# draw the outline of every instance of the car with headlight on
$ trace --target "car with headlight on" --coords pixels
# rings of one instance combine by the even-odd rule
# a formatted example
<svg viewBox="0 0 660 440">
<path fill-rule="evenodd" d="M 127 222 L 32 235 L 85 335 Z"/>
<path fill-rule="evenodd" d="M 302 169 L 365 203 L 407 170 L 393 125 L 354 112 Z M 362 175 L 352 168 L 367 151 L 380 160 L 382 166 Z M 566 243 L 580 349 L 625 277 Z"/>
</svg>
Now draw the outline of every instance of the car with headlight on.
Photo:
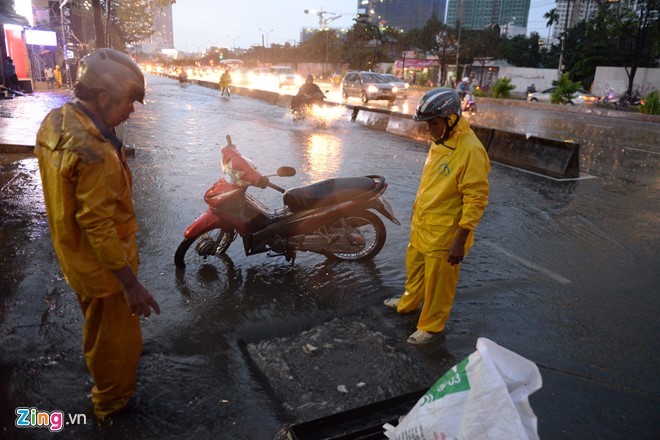
<svg viewBox="0 0 660 440">
<path fill-rule="evenodd" d="M 570 100 L 565 103 L 568 105 L 576 105 L 595 104 L 599 102 L 599 97 L 591 94 L 584 90 L 580 89 L 573 94 Z M 527 93 L 527 101 L 534 102 L 551 103 L 551 95 L 556 89 L 556 87 L 551 87 L 540 92 Z"/>
<path fill-rule="evenodd" d="M 404 80 L 393 74 L 380 74 L 384 77 L 398 89 L 394 90 L 398 97 L 406 98 L 408 95 L 409 83 L 405 82 Z"/>
<path fill-rule="evenodd" d="M 288 66 L 271 66 L 269 69 L 269 74 L 274 81 L 273 82 L 277 84 L 277 87 L 290 86 L 298 86 L 302 85 L 304 81 L 300 75 L 296 74 L 292 68 Z"/>
<path fill-rule="evenodd" d="M 364 71 L 347 72 L 340 84 L 342 98 L 346 99 L 351 96 L 359 97 L 364 104 L 371 100 L 387 100 L 392 102 L 396 99 L 397 95 L 395 90 L 395 86 L 382 75 L 374 72 Z"/>
</svg>

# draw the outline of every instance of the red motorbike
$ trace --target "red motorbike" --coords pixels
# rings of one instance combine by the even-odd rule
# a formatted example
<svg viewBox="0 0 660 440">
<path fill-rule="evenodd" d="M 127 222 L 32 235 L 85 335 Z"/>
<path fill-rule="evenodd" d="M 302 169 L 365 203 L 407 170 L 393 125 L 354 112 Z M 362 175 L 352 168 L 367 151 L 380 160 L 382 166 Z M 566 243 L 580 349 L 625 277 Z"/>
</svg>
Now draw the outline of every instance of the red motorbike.
<svg viewBox="0 0 660 440">
<path fill-rule="evenodd" d="M 286 190 L 270 182 L 267 176 L 261 175 L 249 160 L 240 155 L 231 141 L 231 136 L 227 136 L 228 145 L 222 149 L 224 175 L 205 194 L 204 198 L 209 208 L 188 227 L 174 257 L 175 265 L 180 268 L 184 268 L 193 261 L 223 255 L 237 236 L 241 235 L 246 256 L 267 252 L 271 256 L 283 256 L 294 264 L 297 252 L 314 252 L 332 259 L 357 261 L 371 259 L 381 251 L 386 239 L 385 223 L 372 211 L 376 211 L 399 226 L 400 224 L 382 193 L 388 188 L 384 177 L 375 175 L 356 177 L 327 179 L 307 186 Z M 284 208 L 271 211 L 247 192 L 249 186 L 269 187 L 283 193 Z M 289 177 L 295 175 L 296 169 L 289 167 L 279 167 L 276 176 Z"/>
</svg>

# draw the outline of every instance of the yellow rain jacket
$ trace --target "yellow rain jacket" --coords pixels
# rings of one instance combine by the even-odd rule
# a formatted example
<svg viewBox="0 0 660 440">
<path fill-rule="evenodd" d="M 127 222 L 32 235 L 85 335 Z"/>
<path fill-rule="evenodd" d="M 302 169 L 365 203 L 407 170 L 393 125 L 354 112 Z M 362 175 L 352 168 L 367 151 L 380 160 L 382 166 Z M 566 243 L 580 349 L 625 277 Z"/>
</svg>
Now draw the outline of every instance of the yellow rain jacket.
<svg viewBox="0 0 660 440">
<path fill-rule="evenodd" d="M 486 151 L 464 118 L 460 118 L 449 139 L 440 145 L 432 143 L 425 164 L 420 181 L 420 185 L 413 206 L 410 243 L 424 254 L 437 255 L 448 250 L 456 236 L 459 227 L 467 229 L 471 231 L 466 242 L 466 253 L 474 241 L 474 230 L 481 218 L 488 203 L 489 186 L 488 179 L 490 164 Z"/>
<path fill-rule="evenodd" d="M 132 180 L 123 150 L 119 155 L 114 146 L 104 138 L 89 117 L 73 104 L 65 104 L 61 108 L 51 111 L 44 120 L 38 133 L 35 151 L 39 164 L 50 229 L 56 254 L 67 282 L 83 300 L 87 300 L 122 293 L 124 288 L 112 272 L 129 265 L 137 275 L 138 252 L 135 234 L 138 229 L 133 207 L 131 188 Z"/>
</svg>

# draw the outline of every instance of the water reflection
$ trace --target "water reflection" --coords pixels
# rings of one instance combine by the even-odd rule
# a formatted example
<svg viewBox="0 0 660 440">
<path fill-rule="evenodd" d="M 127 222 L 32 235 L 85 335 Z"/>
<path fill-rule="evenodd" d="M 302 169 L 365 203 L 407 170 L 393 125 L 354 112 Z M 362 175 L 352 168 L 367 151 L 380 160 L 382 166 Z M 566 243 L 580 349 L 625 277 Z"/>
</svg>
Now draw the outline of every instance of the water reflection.
<svg viewBox="0 0 660 440">
<path fill-rule="evenodd" d="M 339 170 L 343 153 L 343 146 L 340 140 L 334 135 L 329 133 L 322 132 L 320 133 L 311 133 L 307 139 L 306 148 L 304 155 L 306 161 L 303 165 L 303 169 L 310 178 L 310 183 L 336 176 Z"/>
</svg>

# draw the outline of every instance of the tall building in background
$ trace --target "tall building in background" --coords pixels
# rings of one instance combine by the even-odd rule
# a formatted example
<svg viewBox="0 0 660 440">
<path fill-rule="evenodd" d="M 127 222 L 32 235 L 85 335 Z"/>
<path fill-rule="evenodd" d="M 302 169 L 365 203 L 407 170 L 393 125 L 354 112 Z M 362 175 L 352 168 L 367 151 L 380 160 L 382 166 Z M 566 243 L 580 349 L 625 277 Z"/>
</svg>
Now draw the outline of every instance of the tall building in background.
<svg viewBox="0 0 660 440">
<path fill-rule="evenodd" d="M 154 13 L 154 36 L 157 36 L 167 48 L 174 48 L 173 31 L 172 4 L 161 8 L 157 6 Z"/>
<path fill-rule="evenodd" d="M 408 31 L 414 28 L 422 28 L 431 17 L 435 16 L 440 22 L 444 22 L 447 0 L 358 0 L 358 10 L 365 10 L 367 16 L 370 23 L 380 26 L 386 26 L 403 30 Z"/>
<path fill-rule="evenodd" d="M 553 25 L 553 29 L 552 36 L 554 40 L 559 40 L 559 38 L 567 28 L 569 29 L 575 26 L 576 24 L 585 19 L 592 16 L 597 10 L 598 5 L 592 0 L 556 0 L 556 8 L 559 18 L 558 22 Z"/>
<path fill-rule="evenodd" d="M 530 5 L 530 0 L 449 0 L 446 23 L 450 26 L 455 26 L 456 22 L 460 19 L 462 28 L 467 29 L 480 30 L 490 26 L 498 25 L 502 29 L 513 27 L 523 29 L 527 28 Z"/>
<path fill-rule="evenodd" d="M 163 49 L 174 49 L 173 29 L 172 6 L 170 5 L 163 7 L 159 7 L 154 1 L 154 13 L 153 26 L 154 32 L 150 38 L 141 43 L 141 51 L 144 53 L 161 53 Z"/>
</svg>

